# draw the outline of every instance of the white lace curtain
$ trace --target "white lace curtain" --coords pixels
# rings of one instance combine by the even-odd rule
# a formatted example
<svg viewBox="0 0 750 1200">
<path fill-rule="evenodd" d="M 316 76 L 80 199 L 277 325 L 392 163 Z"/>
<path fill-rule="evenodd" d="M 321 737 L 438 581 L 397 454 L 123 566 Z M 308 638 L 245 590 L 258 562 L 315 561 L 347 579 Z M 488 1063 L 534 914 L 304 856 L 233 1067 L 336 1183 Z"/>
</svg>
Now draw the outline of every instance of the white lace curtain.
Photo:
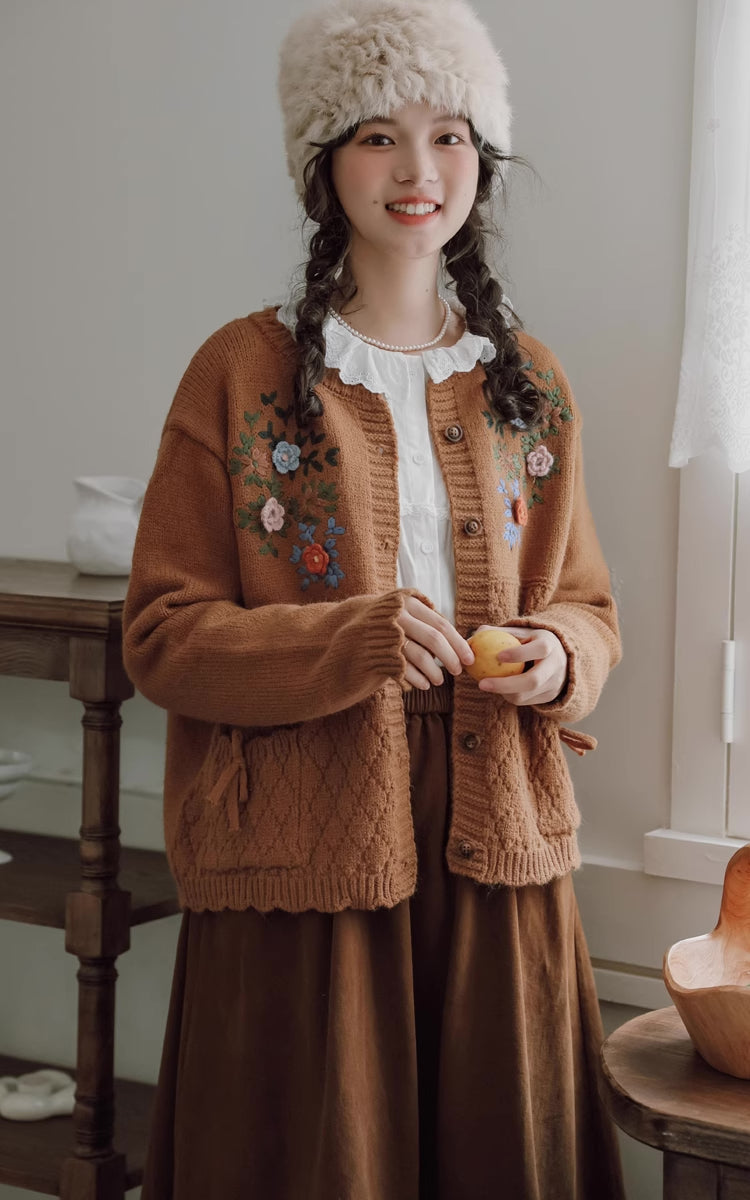
<svg viewBox="0 0 750 1200">
<path fill-rule="evenodd" d="M 677 406 L 668 465 L 679 468 L 709 447 L 719 447 L 731 471 L 740 472 L 750 468 L 750 0 L 698 0 L 689 228 L 686 316 Z"/>
</svg>

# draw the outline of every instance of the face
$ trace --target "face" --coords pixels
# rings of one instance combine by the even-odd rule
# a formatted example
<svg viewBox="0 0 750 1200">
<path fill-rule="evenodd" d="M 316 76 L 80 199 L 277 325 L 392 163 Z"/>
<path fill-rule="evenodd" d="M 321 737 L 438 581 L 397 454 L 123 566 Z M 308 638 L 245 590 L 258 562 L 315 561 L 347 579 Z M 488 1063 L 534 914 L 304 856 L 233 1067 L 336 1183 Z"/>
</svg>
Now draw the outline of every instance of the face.
<svg viewBox="0 0 750 1200">
<path fill-rule="evenodd" d="M 352 139 L 332 153 L 332 178 L 336 193 L 352 227 L 352 249 L 364 243 L 387 254 L 417 258 L 436 254 L 464 224 L 475 200 L 480 162 L 466 120 L 441 114 L 426 105 L 408 105 L 400 109 L 386 120 L 374 120 L 360 126 Z"/>
</svg>

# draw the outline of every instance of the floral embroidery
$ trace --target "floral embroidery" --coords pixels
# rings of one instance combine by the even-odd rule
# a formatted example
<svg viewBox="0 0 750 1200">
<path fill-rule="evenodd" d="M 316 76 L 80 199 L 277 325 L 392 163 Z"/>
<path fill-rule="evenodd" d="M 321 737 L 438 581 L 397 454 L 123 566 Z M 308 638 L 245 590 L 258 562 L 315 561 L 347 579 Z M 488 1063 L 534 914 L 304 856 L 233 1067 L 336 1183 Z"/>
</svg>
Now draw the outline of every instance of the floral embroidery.
<svg viewBox="0 0 750 1200">
<path fill-rule="evenodd" d="M 329 561 L 329 556 L 323 548 L 316 542 L 311 545 L 304 548 L 302 552 L 302 562 L 307 570 L 312 575 L 324 575 Z"/>
<path fill-rule="evenodd" d="M 259 536 L 259 553 L 279 558 L 279 539 L 287 538 L 296 525 L 302 545 L 295 545 L 289 560 L 298 566 L 303 590 L 322 579 L 327 586 L 336 587 L 345 574 L 338 563 L 337 538 L 345 534 L 345 528 L 335 522 L 340 498 L 333 473 L 338 467 L 339 447 L 325 446 L 326 433 L 295 431 L 287 437 L 287 427 L 292 419 L 293 405 L 283 408 L 277 404 L 276 392 L 269 395 L 261 394 L 261 406 L 255 413 L 244 412 L 245 429 L 240 432 L 240 445 L 233 447 L 229 468 L 231 476 L 240 476 L 243 486 L 249 490 L 248 499 L 236 510 L 238 528 Z M 323 521 L 326 535 L 317 543 L 313 533 Z"/>
<path fill-rule="evenodd" d="M 283 474 L 296 470 L 299 465 L 300 459 L 300 447 L 282 440 L 278 442 L 272 454 L 272 460 L 274 465 L 279 472 Z"/>
<path fill-rule="evenodd" d="M 521 536 L 521 530 L 514 520 L 514 504 L 520 497 L 520 487 L 518 479 L 510 480 L 511 486 L 511 492 L 507 488 L 505 481 L 501 480 L 497 490 L 502 494 L 504 502 L 506 519 L 503 536 L 512 550 L 520 542 Z"/>
<path fill-rule="evenodd" d="M 336 525 L 334 516 L 328 518 L 323 545 L 314 540 L 317 526 L 302 522 L 298 523 L 300 541 L 306 545 L 295 545 L 289 560 L 298 565 L 298 573 L 302 576 L 301 588 L 306 591 L 312 583 L 323 581 L 327 587 L 337 588 L 339 579 L 344 578 L 344 573 L 337 563 L 338 553 L 336 546 L 336 538 L 345 533 L 345 528 Z"/>
<path fill-rule="evenodd" d="M 285 511 L 282 505 L 272 496 L 266 502 L 260 514 L 260 519 L 265 529 L 269 532 L 276 532 L 281 530 L 284 523 Z"/>
<path fill-rule="evenodd" d="M 551 438 L 559 436 L 561 422 L 572 422 L 573 416 L 568 400 L 555 380 L 554 369 L 543 372 L 538 370 L 534 372 L 539 382 L 538 386 L 543 399 L 541 423 L 531 431 L 522 419 L 516 418 L 506 424 L 486 409 L 483 413 L 488 425 L 499 436 L 492 449 L 500 480 L 498 491 L 503 497 L 506 521 L 503 536 L 512 549 L 520 543 L 522 527 L 528 523 L 530 510 L 537 504 L 543 503 L 543 489 L 546 482 L 560 471 L 558 459 L 547 444 Z M 522 365 L 522 369 L 530 373 L 535 367 L 530 360 Z M 522 489 L 530 488 L 530 494 L 522 496 Z"/>
<path fill-rule="evenodd" d="M 519 496 L 515 501 L 513 508 L 513 515 L 515 523 L 519 526 L 525 526 L 528 522 L 528 508 L 523 496 Z"/>
<path fill-rule="evenodd" d="M 536 477 L 543 477 L 548 474 L 554 462 L 554 455 L 552 455 L 546 446 L 540 445 L 536 449 L 529 452 L 526 457 L 527 469 L 530 475 Z"/>
</svg>

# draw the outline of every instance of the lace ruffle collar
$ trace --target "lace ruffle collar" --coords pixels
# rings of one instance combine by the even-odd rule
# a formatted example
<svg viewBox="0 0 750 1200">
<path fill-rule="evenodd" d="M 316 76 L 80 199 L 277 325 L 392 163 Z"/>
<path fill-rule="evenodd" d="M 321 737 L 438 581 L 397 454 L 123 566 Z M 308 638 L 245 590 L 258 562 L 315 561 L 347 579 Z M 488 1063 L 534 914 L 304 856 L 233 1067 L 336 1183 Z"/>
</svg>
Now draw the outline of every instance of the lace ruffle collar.
<svg viewBox="0 0 750 1200">
<path fill-rule="evenodd" d="M 413 364 L 422 361 L 425 370 L 433 382 L 442 383 L 454 373 L 471 371 L 478 362 L 487 363 L 495 357 L 495 346 L 486 337 L 466 331 L 454 345 L 424 351 L 418 356 L 379 349 L 361 340 L 347 330 L 329 315 L 323 325 L 326 342 L 326 366 L 338 369 L 341 380 L 347 384 L 361 384 L 376 393 L 388 393 L 402 386 Z M 293 334 L 297 324 L 292 303 L 287 303 L 278 310 L 277 317 Z"/>
</svg>

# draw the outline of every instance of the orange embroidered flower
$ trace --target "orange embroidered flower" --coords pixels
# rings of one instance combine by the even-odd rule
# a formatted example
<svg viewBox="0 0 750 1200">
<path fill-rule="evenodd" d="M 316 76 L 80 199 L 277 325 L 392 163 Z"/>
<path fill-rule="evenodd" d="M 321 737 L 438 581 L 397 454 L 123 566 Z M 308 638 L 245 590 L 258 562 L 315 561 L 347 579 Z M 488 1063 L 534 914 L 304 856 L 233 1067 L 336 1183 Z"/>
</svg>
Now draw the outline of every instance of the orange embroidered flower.
<svg viewBox="0 0 750 1200">
<path fill-rule="evenodd" d="M 523 496 L 519 496 L 514 502 L 513 511 L 514 520 L 517 525 L 526 526 L 528 522 L 528 509 Z"/>
<path fill-rule="evenodd" d="M 314 543 L 305 547 L 302 551 L 301 557 L 305 567 L 311 574 L 318 575 L 324 575 L 329 562 L 329 555 L 320 544 Z"/>
</svg>

